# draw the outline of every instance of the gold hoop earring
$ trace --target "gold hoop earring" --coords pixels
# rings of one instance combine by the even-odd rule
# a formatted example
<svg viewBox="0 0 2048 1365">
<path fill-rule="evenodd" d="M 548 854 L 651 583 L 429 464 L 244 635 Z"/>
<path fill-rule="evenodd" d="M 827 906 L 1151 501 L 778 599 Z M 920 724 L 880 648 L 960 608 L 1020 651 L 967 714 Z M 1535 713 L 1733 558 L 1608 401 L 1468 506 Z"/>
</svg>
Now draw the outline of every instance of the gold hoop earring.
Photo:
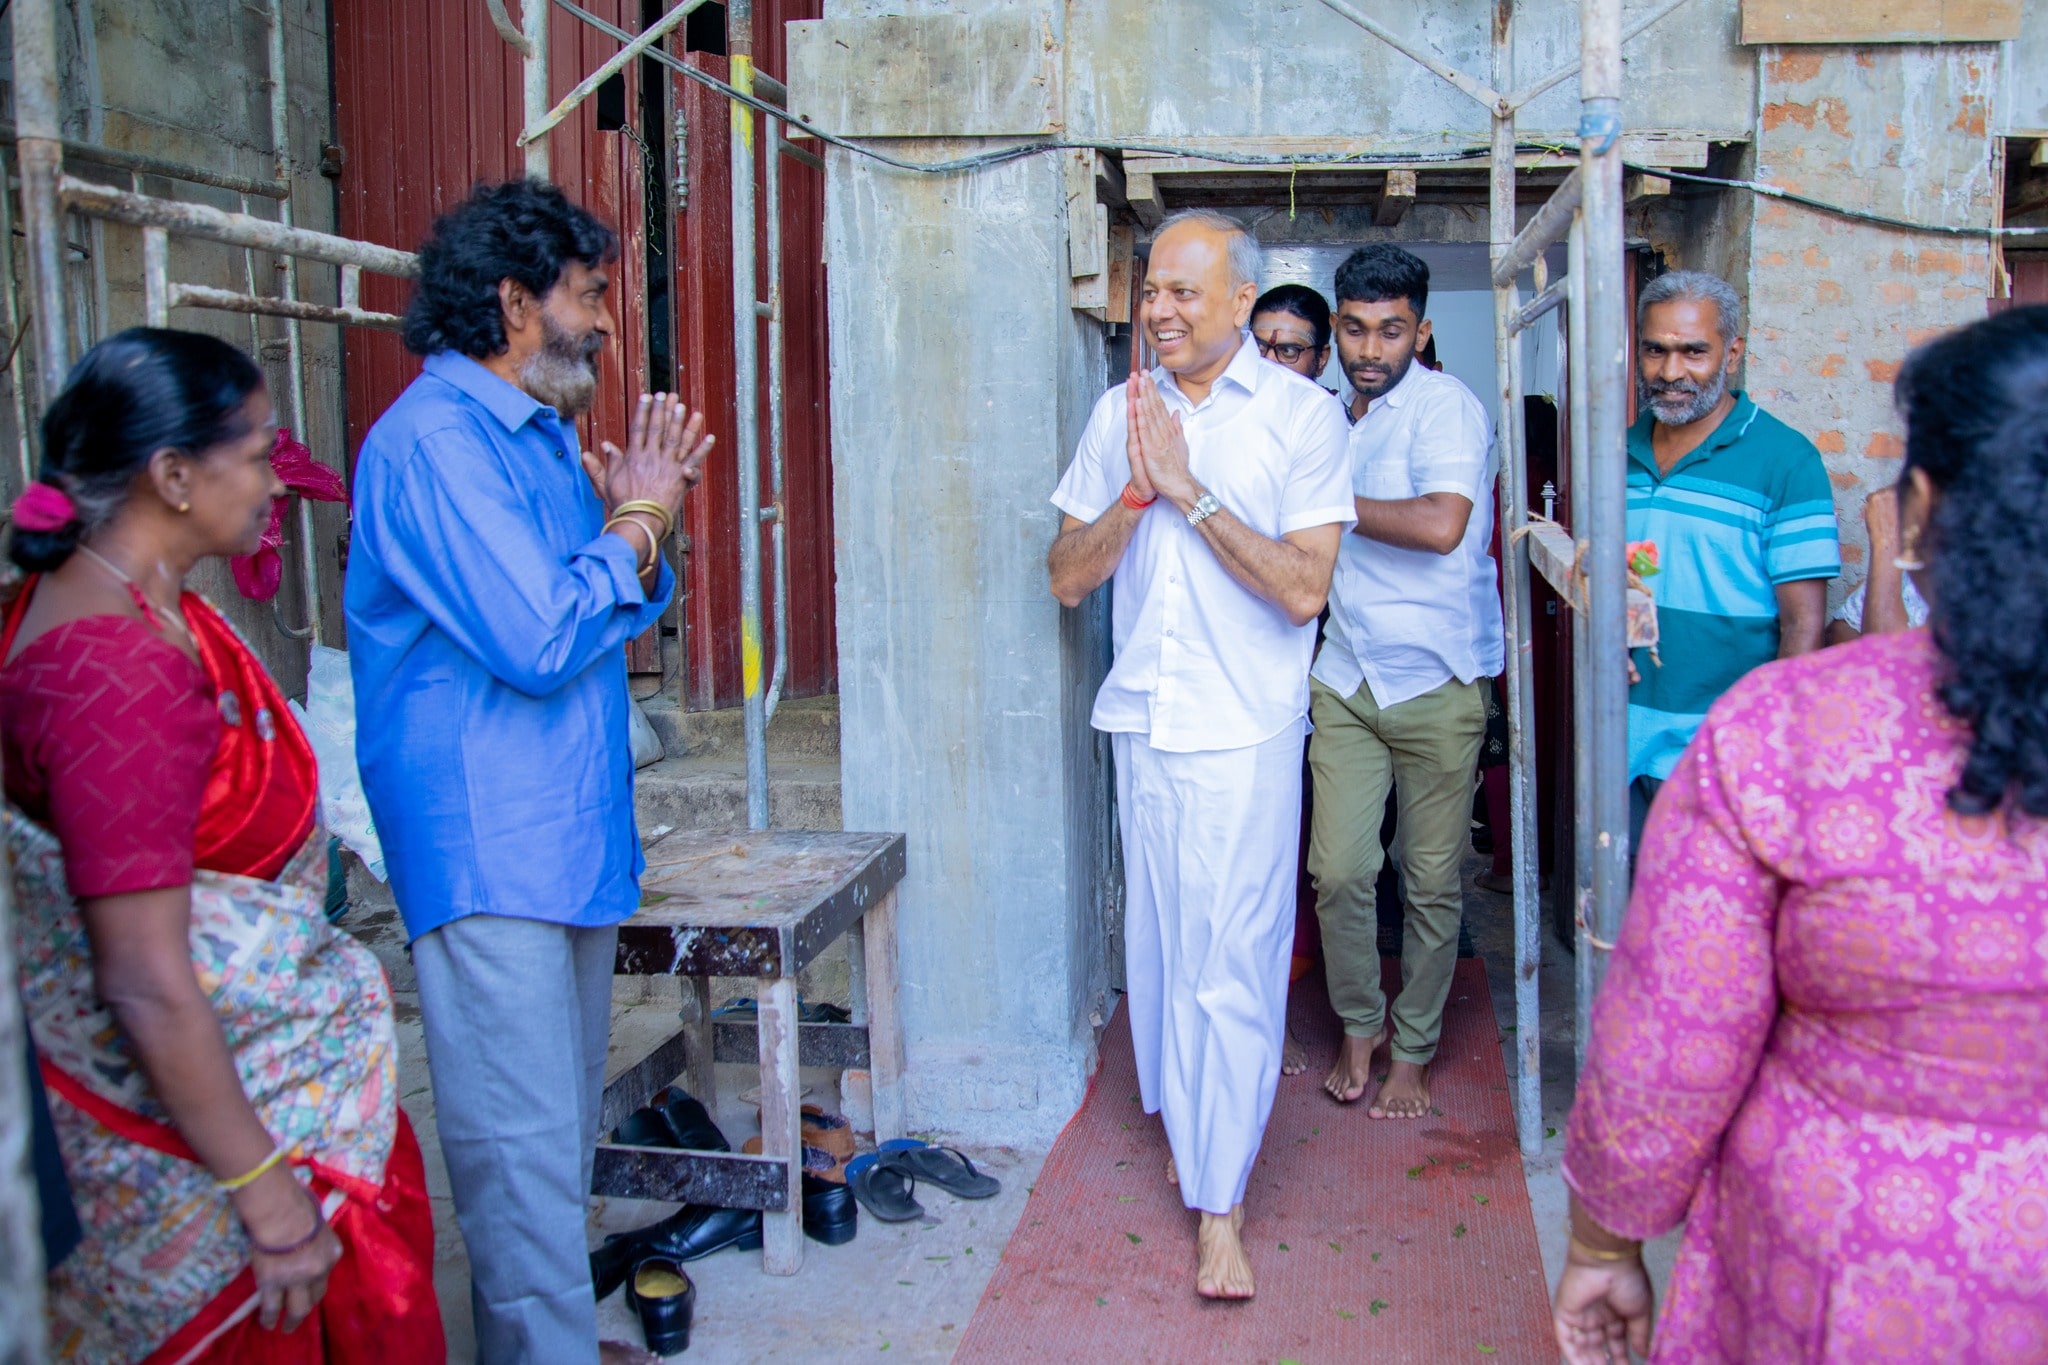
<svg viewBox="0 0 2048 1365">
<path fill-rule="evenodd" d="M 1893 567 L 1902 571 L 1923 571 L 1927 566 L 1920 558 L 1917 551 L 1918 527 L 1909 527 L 1905 534 L 1901 553 L 1892 559 Z"/>
</svg>

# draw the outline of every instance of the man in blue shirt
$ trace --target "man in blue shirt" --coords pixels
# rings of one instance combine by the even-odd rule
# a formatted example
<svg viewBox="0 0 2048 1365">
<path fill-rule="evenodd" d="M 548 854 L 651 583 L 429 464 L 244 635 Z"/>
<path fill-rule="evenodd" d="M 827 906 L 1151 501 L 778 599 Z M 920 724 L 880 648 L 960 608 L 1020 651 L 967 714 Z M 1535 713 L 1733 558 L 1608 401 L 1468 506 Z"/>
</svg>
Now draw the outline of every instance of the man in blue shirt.
<svg viewBox="0 0 2048 1365">
<path fill-rule="evenodd" d="M 636 909 L 642 861 L 634 819 L 624 644 L 658 621 L 674 583 L 659 550 L 712 443 L 672 394 L 641 397 L 625 450 L 581 451 L 574 423 L 595 396 L 598 352 L 614 331 L 604 267 L 618 255 L 615 235 L 551 185 L 523 181 L 483 187 L 435 224 L 404 326 L 407 347 L 425 357 L 424 371 L 370 429 L 357 462 L 353 538 L 345 592 L 362 776 L 412 946 L 443 1153 L 470 1258 L 478 1359 L 488 1365 L 594 1365 L 600 1359 L 584 1226 L 608 1038 L 617 925 Z"/>
</svg>

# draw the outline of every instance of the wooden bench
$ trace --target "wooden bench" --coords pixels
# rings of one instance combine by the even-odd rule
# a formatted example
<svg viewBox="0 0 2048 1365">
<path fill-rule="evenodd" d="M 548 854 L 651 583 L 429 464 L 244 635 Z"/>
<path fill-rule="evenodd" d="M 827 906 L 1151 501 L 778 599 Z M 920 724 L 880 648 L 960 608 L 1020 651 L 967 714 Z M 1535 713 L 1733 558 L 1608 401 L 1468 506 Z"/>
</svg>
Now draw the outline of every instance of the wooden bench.
<svg viewBox="0 0 2048 1365">
<path fill-rule="evenodd" d="M 678 1076 L 687 1074 L 688 1090 L 716 1112 L 715 1062 L 759 1059 L 762 1155 L 631 1147 L 601 1141 L 596 1152 L 592 1192 L 608 1196 L 763 1210 L 763 1267 L 771 1274 L 795 1274 L 802 1262 L 799 1066 L 866 1067 L 871 1074 L 876 1140 L 903 1136 L 900 1080 L 904 1058 L 897 1009 L 895 889 L 906 871 L 906 839 L 902 834 L 780 831 L 735 833 L 672 832 L 649 844 L 640 910 L 621 926 L 615 970 L 620 976 L 679 975 L 692 978 L 696 1019 L 616 1077 L 606 1086 L 601 1122 L 606 1133 Z M 849 940 L 854 1021 L 843 1025 L 798 1022 L 796 974 L 844 934 Z M 712 976 L 756 977 L 756 1020 L 716 1020 L 711 1015 L 710 980 Z"/>
</svg>

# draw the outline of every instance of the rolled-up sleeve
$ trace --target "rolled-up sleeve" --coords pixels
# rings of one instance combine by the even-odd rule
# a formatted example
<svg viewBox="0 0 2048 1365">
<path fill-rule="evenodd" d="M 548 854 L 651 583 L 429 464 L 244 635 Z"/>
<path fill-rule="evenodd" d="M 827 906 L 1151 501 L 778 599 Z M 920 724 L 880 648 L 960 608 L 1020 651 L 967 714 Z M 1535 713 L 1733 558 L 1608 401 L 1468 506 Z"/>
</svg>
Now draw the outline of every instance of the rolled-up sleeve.
<svg viewBox="0 0 2048 1365">
<path fill-rule="evenodd" d="M 653 597 L 644 591 L 636 570 L 636 550 L 621 537 L 600 533 L 564 558 L 546 542 L 499 463 L 475 458 L 476 444 L 457 431 L 424 436 L 395 479 L 395 496 L 384 509 L 383 563 L 394 583 L 449 637 L 491 675 L 528 696 L 545 696 L 657 622 L 673 588 L 673 574 L 663 561 Z"/>
</svg>

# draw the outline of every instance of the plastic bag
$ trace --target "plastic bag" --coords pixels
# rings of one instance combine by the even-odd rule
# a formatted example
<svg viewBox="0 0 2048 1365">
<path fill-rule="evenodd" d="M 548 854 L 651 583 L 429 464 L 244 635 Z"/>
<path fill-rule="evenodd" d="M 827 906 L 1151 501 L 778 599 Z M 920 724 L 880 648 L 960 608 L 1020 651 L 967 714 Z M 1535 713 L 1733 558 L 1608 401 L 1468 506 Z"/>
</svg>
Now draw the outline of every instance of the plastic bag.
<svg viewBox="0 0 2048 1365">
<path fill-rule="evenodd" d="M 312 648 L 305 707 L 294 701 L 287 703 L 307 735 L 318 761 L 323 819 L 329 831 L 360 857 L 370 874 L 381 882 L 386 881 L 385 860 L 363 788 L 355 755 L 355 713 L 348 655 L 343 651 L 315 644 Z"/>
<path fill-rule="evenodd" d="M 634 766 L 636 770 L 661 761 L 665 755 L 664 747 L 657 733 L 645 716 L 639 703 L 629 701 L 629 733 Z"/>
</svg>

